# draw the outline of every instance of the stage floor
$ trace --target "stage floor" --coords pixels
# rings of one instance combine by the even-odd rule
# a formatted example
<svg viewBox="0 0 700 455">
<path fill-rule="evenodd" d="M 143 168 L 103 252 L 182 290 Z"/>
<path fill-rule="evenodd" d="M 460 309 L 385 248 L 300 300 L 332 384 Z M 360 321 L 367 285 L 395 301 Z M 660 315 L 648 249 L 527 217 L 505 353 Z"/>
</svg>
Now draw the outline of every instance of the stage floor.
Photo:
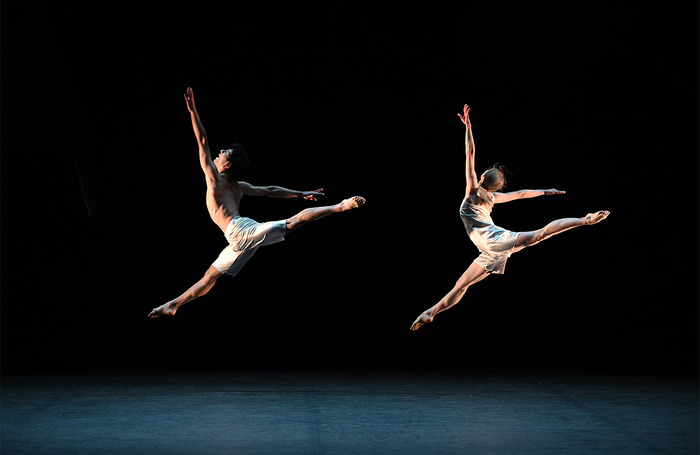
<svg viewBox="0 0 700 455">
<path fill-rule="evenodd" d="M 699 454 L 699 398 L 697 378 L 577 376 L 552 376 L 368 373 L 268 373 L 45 376 L 3 377 L 1 395 L 1 450 L 3 454 L 329 454 L 617 454 Z"/>
</svg>

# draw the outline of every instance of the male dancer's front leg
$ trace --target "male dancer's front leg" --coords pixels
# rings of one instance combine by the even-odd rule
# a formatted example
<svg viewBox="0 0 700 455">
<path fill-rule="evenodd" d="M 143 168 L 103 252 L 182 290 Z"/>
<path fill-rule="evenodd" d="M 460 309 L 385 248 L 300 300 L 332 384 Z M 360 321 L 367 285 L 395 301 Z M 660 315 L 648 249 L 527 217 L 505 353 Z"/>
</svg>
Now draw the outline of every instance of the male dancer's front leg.
<svg viewBox="0 0 700 455">
<path fill-rule="evenodd" d="M 180 296 L 152 310 L 148 317 L 155 318 L 162 316 L 171 316 L 175 314 L 178 308 L 187 303 L 208 293 L 216 283 L 219 278 L 224 274 L 211 265 L 203 277 Z M 367 201 L 362 197 L 356 196 L 331 206 L 325 206 L 305 209 L 292 217 L 286 220 L 286 231 L 290 232 L 307 223 L 335 213 L 339 213 L 362 206 Z"/>
<path fill-rule="evenodd" d="M 482 280 L 491 273 L 481 266 L 473 262 L 456 283 L 454 287 L 436 304 L 418 316 L 418 317 L 411 326 L 411 330 L 415 331 L 423 325 L 432 322 L 435 315 L 452 307 L 460 301 L 470 286 Z"/>
<path fill-rule="evenodd" d="M 286 220 L 286 224 L 287 232 L 290 232 L 299 227 L 311 221 L 314 221 L 324 217 L 335 213 L 339 213 L 362 206 L 367 201 L 362 197 L 356 196 L 344 200 L 337 204 L 330 206 L 314 207 L 305 209 L 292 217 Z"/>
</svg>

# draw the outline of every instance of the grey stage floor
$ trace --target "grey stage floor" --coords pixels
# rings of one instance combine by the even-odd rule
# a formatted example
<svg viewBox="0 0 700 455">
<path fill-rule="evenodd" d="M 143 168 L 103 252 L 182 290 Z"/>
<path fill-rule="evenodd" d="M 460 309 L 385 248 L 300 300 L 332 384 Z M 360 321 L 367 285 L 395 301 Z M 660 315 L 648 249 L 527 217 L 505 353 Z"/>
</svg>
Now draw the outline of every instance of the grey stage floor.
<svg viewBox="0 0 700 455">
<path fill-rule="evenodd" d="M 699 454 L 699 400 L 697 378 L 440 375 L 436 374 L 242 373 L 236 374 L 21 377 L 3 378 L 1 397 L 1 454 L 402 454 Z"/>
</svg>

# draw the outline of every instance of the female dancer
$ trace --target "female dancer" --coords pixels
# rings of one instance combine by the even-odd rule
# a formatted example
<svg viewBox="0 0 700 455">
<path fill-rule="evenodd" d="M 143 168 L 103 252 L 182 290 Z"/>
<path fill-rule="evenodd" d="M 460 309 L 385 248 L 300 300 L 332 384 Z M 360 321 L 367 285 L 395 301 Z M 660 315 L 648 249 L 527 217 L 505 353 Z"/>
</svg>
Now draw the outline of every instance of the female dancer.
<svg viewBox="0 0 700 455">
<path fill-rule="evenodd" d="M 469 287 L 487 277 L 490 273 L 503 274 L 508 257 L 513 253 L 538 243 L 554 235 L 576 227 L 596 224 L 608 217 L 610 211 L 599 211 L 580 218 L 567 218 L 556 220 L 539 230 L 526 232 L 511 232 L 495 225 L 490 215 L 494 204 L 546 195 L 565 194 L 555 189 L 537 190 L 524 190 L 505 193 L 497 192 L 505 185 L 505 175 L 502 168 L 495 166 L 484 172 L 478 181 L 474 167 L 475 147 L 469 115 L 470 107 L 465 105 L 462 114 L 457 114 L 466 127 L 465 143 L 466 163 L 466 193 L 459 212 L 469 236 L 481 253 L 459 279 L 451 291 L 446 294 L 439 302 L 418 316 L 411 326 L 411 330 L 416 330 L 426 323 L 432 322 L 435 315 L 450 308 L 459 302 Z"/>
</svg>

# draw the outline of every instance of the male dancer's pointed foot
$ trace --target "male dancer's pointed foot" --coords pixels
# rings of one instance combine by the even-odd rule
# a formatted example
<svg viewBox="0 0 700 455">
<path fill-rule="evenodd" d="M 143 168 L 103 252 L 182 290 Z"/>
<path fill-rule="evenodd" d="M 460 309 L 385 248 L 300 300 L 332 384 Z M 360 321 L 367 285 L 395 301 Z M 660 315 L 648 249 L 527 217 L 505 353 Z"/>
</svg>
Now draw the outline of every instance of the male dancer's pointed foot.
<svg viewBox="0 0 700 455">
<path fill-rule="evenodd" d="M 418 329 L 425 324 L 433 321 L 433 316 L 430 316 L 427 312 L 422 313 L 413 323 L 411 326 L 410 331 L 414 331 Z"/>
<path fill-rule="evenodd" d="M 157 318 L 163 316 L 172 316 L 176 314 L 177 308 L 169 303 L 167 303 L 153 309 L 148 316 L 150 318 Z"/>
<path fill-rule="evenodd" d="M 585 218 L 584 218 L 587 225 L 592 225 L 598 223 L 602 221 L 608 217 L 610 213 L 610 211 L 601 210 L 601 211 L 596 212 L 587 214 Z"/>
<path fill-rule="evenodd" d="M 340 204 L 344 211 L 353 209 L 358 208 L 363 205 L 364 205 L 366 201 L 362 196 L 356 196 L 343 200 Z"/>
</svg>

